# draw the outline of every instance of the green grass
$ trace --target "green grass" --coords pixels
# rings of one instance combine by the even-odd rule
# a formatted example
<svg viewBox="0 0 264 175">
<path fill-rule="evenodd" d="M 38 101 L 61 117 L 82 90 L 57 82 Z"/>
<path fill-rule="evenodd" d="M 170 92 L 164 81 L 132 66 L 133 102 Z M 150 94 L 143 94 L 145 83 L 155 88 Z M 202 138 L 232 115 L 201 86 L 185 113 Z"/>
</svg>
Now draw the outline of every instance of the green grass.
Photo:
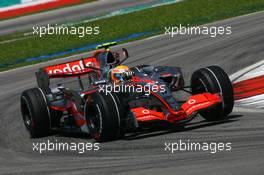
<svg viewBox="0 0 264 175">
<path fill-rule="evenodd" d="M 0 70 L 4 70 L 38 62 L 40 61 L 35 61 L 31 63 L 20 63 L 15 65 L 11 65 L 3 68 L 1 65 L 23 58 L 40 56 L 40 55 L 57 52 L 64 51 L 68 49 L 79 47 L 91 43 L 96 43 L 123 37 L 134 33 L 150 31 L 157 31 L 152 34 L 165 33 L 164 26 L 177 26 L 180 24 L 185 25 L 190 24 L 191 26 L 198 25 L 228 18 L 241 15 L 263 10 L 264 8 L 264 0 L 206 0 L 187 0 L 182 2 L 171 5 L 163 6 L 124 15 L 104 19 L 81 25 L 84 26 L 100 26 L 101 31 L 100 35 L 87 36 L 83 38 L 76 36 L 69 35 L 51 36 L 47 35 L 41 38 L 37 37 L 33 37 L 26 39 L 10 43 L 0 44 Z M 22 36 L 22 34 L 16 34 L 14 35 L 0 37 L 0 42 L 12 38 L 16 38 Z"/>
</svg>

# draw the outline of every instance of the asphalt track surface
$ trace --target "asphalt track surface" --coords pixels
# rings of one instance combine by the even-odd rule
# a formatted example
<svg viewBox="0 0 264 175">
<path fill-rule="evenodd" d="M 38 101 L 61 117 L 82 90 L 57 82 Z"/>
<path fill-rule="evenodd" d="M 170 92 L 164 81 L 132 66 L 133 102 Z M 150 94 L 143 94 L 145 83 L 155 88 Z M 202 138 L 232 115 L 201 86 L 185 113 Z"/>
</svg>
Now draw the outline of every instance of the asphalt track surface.
<svg viewBox="0 0 264 175">
<path fill-rule="evenodd" d="M 0 21 L 0 35 L 3 35 L 15 32 L 27 30 L 32 29 L 32 27 L 41 26 L 45 26 L 48 24 L 58 24 L 63 23 L 70 22 L 100 15 L 103 15 L 110 12 L 124 8 L 147 4 L 148 3 L 155 2 L 158 0 L 142 0 L 138 1 L 132 0 L 98 0 L 100 1 L 79 5 L 73 6 L 41 13 L 25 16 L 20 17 L 8 20 Z"/>
<path fill-rule="evenodd" d="M 140 133 L 133 137 L 127 137 L 121 140 L 100 144 L 100 151 L 81 154 L 74 152 L 46 152 L 42 154 L 32 151 L 32 142 L 47 142 L 47 140 L 62 142 L 92 142 L 92 140 L 84 137 L 76 138 L 55 135 L 45 138 L 31 140 L 28 136 L 23 125 L 19 109 L 19 95 L 25 89 L 36 86 L 34 72 L 38 67 L 66 60 L 60 60 L 10 71 L 0 74 L 1 85 L 0 90 L 0 109 L 1 113 L 0 122 L 0 174 L 118 174 L 213 174 L 227 174 L 238 175 L 245 174 L 258 175 L 264 173 L 264 123 L 263 112 L 257 112 L 237 109 L 230 115 L 229 120 L 216 123 L 208 123 L 199 117 L 183 128 L 177 127 L 173 128 L 161 127 Z M 232 35 L 213 38 L 206 36 L 180 36 L 173 38 L 166 36 L 161 36 L 150 39 L 134 42 L 125 45 L 130 52 L 131 58 L 129 62 L 132 65 L 150 63 L 158 65 L 171 65 L 183 67 L 183 72 L 188 81 L 192 71 L 210 65 L 218 65 L 223 67 L 229 75 L 262 59 L 264 54 L 264 12 L 218 22 L 211 25 L 232 25 Z M 228 152 L 218 152 L 214 154 L 208 152 L 198 151 L 175 152 L 174 154 L 164 151 L 164 142 L 179 142 L 180 139 L 193 142 L 232 142 L 232 150 Z"/>
</svg>

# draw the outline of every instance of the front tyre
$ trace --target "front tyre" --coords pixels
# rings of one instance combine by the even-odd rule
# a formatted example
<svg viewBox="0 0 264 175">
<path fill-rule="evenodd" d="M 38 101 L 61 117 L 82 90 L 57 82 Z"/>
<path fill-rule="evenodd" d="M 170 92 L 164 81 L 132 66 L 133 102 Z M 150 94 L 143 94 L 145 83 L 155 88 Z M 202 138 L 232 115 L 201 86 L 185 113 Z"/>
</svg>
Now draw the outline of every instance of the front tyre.
<svg viewBox="0 0 264 175">
<path fill-rule="evenodd" d="M 210 67 L 200 69 L 194 72 L 191 78 L 191 85 L 192 93 L 193 95 L 198 94 L 204 93 L 205 92 L 214 93 L 218 93 L 221 95 L 222 99 L 222 103 L 215 106 L 209 109 L 204 110 L 200 112 L 199 112 L 201 116 L 210 121 L 220 120 L 223 119 L 232 112 L 234 104 L 234 100 L 232 83 L 231 82 L 228 76 L 223 69 L 217 66 L 208 66 Z"/>
<path fill-rule="evenodd" d="M 121 127 L 121 118 L 122 112 L 120 109 L 119 103 L 116 98 L 114 93 L 110 93 L 107 95 L 103 93 L 96 92 L 89 96 L 88 96 L 86 101 L 85 108 L 85 115 L 87 123 L 88 128 L 91 135 L 95 140 L 99 142 L 110 141 L 116 139 L 118 139 L 122 134 Z"/>
<path fill-rule="evenodd" d="M 34 89 L 25 90 L 21 95 L 20 101 L 21 103 L 21 111 L 24 123 L 26 128 L 29 132 L 31 137 L 33 138 L 37 138 L 46 136 L 50 134 L 51 128 L 50 112 L 47 103 L 46 98 L 42 90 L 38 88 L 32 88 Z"/>
</svg>

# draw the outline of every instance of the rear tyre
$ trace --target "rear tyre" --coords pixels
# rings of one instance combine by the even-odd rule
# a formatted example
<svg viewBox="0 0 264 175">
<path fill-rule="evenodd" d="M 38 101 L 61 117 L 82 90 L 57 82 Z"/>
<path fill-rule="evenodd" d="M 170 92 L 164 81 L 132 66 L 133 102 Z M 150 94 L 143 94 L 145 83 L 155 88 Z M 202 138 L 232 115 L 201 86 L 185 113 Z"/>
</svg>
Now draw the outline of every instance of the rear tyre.
<svg viewBox="0 0 264 175">
<path fill-rule="evenodd" d="M 51 130 L 51 126 L 50 113 L 49 108 L 47 104 L 46 98 L 44 94 L 41 89 L 37 88 L 33 88 L 25 91 L 21 94 L 20 103 L 21 101 L 21 111 L 24 123 L 26 128 L 29 132 L 31 137 L 34 138 L 43 137 L 49 135 Z"/>
<path fill-rule="evenodd" d="M 201 116 L 205 118 L 207 120 L 212 121 L 224 119 L 226 117 L 231 113 L 233 109 L 234 103 L 233 89 L 232 84 L 228 76 L 223 69 L 217 66 L 208 66 L 210 67 L 200 69 L 194 72 L 191 79 L 191 85 L 192 93 L 193 95 L 202 93 L 206 92 L 213 93 L 218 93 L 221 95 L 222 99 L 222 103 L 215 106 L 209 109 L 204 110 L 200 112 L 199 112 Z"/>
<path fill-rule="evenodd" d="M 85 115 L 87 123 L 87 126 L 91 135 L 96 141 L 101 142 L 114 140 L 120 138 L 120 136 L 122 136 L 121 124 L 122 110 L 118 104 L 117 98 L 114 93 L 110 93 L 107 95 L 103 93 L 96 92 L 91 95 L 91 96 L 87 98 L 85 106 Z"/>
</svg>

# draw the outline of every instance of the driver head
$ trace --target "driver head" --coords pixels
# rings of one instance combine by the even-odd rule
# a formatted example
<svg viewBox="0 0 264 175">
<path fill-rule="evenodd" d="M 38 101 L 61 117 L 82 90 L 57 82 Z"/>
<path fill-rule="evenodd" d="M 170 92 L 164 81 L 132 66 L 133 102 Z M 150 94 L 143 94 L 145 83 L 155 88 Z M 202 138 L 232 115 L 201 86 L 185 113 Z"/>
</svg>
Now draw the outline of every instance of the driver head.
<svg viewBox="0 0 264 175">
<path fill-rule="evenodd" d="M 128 66 L 123 65 L 119 65 L 121 66 L 118 66 L 113 69 L 112 68 L 111 75 L 111 80 L 115 83 L 119 83 L 124 80 L 127 75 L 131 72 Z"/>
</svg>

